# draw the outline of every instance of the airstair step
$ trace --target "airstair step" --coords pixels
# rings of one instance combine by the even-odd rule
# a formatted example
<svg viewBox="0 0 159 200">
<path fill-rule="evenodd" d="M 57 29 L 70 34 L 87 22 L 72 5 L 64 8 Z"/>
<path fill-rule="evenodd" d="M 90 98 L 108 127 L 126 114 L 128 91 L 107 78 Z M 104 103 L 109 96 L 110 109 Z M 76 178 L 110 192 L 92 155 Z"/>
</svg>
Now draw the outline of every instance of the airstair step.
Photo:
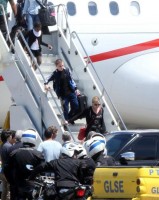
<svg viewBox="0 0 159 200">
<path fill-rule="evenodd" d="M 85 124 L 76 124 L 74 125 L 68 125 L 72 133 L 73 132 L 79 132 L 79 130 L 80 128 L 85 126 Z"/>
<path fill-rule="evenodd" d="M 54 63 L 54 62 L 57 58 L 57 56 L 53 54 L 42 54 L 42 57 L 43 63 Z"/>
<path fill-rule="evenodd" d="M 48 72 L 49 75 L 53 72 L 55 68 L 54 69 L 54 64 L 52 63 L 47 64 L 49 63 L 42 63 L 40 67 L 40 69 L 42 73 L 46 73 L 47 74 Z M 39 74 L 40 74 L 39 70 L 36 70 L 36 73 Z"/>
</svg>

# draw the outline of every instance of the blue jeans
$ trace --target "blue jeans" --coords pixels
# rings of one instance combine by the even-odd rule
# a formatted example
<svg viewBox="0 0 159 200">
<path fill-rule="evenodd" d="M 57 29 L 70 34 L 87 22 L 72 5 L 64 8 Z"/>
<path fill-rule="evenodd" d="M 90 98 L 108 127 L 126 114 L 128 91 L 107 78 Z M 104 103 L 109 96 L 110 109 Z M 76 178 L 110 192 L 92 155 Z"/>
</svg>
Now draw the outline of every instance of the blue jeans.
<svg viewBox="0 0 159 200">
<path fill-rule="evenodd" d="M 70 119 L 78 112 L 79 106 L 78 100 L 76 94 L 74 93 L 70 93 L 66 98 L 65 96 L 62 100 L 62 103 L 64 115 L 65 120 L 69 120 Z M 69 109 L 69 103 L 70 105 L 70 112 Z"/>
<path fill-rule="evenodd" d="M 27 27 L 28 31 L 33 29 L 33 27 L 36 22 L 40 22 L 39 16 L 37 15 L 27 14 Z"/>
</svg>

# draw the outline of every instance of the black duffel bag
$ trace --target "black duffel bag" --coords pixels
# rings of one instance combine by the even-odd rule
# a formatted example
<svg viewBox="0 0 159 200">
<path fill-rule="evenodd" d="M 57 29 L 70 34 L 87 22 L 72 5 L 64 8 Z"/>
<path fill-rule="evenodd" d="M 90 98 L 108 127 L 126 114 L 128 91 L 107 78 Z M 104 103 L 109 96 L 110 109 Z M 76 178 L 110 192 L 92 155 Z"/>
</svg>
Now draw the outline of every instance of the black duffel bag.
<svg viewBox="0 0 159 200">
<path fill-rule="evenodd" d="M 39 18 L 42 25 L 43 26 L 51 26 L 56 25 L 55 10 L 53 3 L 49 2 L 44 5 L 42 4 L 37 0 L 36 0 L 37 2 L 41 7 L 39 10 Z"/>
</svg>

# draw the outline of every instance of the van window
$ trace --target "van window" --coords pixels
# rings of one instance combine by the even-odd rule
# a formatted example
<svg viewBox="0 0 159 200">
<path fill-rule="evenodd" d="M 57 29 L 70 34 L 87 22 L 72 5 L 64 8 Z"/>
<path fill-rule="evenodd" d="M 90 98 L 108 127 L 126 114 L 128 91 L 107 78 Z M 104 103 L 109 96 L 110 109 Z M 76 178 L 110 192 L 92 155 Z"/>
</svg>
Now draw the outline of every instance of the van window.
<svg viewBox="0 0 159 200">
<path fill-rule="evenodd" d="M 94 2 L 92 1 L 88 3 L 88 8 L 90 16 L 91 15 L 97 15 L 98 11 L 97 8 L 97 4 Z"/>
<path fill-rule="evenodd" d="M 135 143 L 127 150 L 129 151 L 133 151 L 135 154 L 135 160 L 154 160 L 156 158 L 157 148 L 157 137 L 153 136 L 149 137 L 151 136 L 144 136 L 140 138 L 139 137 Z"/>
<path fill-rule="evenodd" d="M 76 13 L 76 7 L 74 3 L 72 2 L 68 2 L 67 5 L 68 14 L 71 16 L 74 16 Z"/>
<path fill-rule="evenodd" d="M 112 0 L 109 4 L 110 13 L 113 15 L 118 15 L 119 13 L 119 7 L 117 3 L 118 2 L 113 1 Z"/>
<path fill-rule="evenodd" d="M 134 1 L 133 0 L 130 4 L 130 11 L 132 15 L 137 16 L 140 14 L 140 6 L 138 2 Z"/>
</svg>

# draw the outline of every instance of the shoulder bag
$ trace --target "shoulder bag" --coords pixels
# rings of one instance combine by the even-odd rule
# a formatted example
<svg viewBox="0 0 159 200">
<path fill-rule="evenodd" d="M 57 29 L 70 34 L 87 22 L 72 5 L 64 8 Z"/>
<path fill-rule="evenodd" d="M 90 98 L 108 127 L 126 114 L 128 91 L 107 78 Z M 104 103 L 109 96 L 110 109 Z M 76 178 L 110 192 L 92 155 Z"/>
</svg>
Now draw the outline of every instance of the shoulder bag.
<svg viewBox="0 0 159 200">
<path fill-rule="evenodd" d="M 46 0 L 45 5 L 43 4 L 38 0 L 35 1 L 40 5 L 41 8 L 39 10 L 39 18 L 42 25 L 43 26 L 51 26 L 56 25 L 55 10 L 53 3 L 49 2 L 48 1 L 48 4 Z"/>
<path fill-rule="evenodd" d="M 94 122 L 94 120 L 97 118 L 95 117 L 94 117 L 87 126 L 88 127 L 84 127 L 80 128 L 79 132 L 78 137 L 79 140 L 83 140 L 86 136 L 87 131 Z"/>
</svg>

